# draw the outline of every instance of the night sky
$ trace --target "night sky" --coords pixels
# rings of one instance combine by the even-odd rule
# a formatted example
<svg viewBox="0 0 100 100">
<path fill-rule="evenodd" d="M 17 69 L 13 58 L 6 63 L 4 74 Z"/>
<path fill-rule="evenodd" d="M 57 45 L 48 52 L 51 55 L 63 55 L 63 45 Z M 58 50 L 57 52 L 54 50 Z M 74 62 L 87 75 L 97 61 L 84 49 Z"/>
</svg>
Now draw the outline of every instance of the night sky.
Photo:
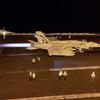
<svg viewBox="0 0 100 100">
<path fill-rule="evenodd" d="M 31 0 L 33 1 L 28 0 L 27 2 L 24 0 L 23 1 L 21 0 L 20 1 L 16 0 L 7 0 L 9 1 L 4 1 L 0 2 L 0 28 L 6 27 L 5 28 L 8 30 L 18 32 L 33 32 L 37 30 L 40 30 L 46 32 L 100 32 L 100 2 L 96 0 Z"/>
</svg>

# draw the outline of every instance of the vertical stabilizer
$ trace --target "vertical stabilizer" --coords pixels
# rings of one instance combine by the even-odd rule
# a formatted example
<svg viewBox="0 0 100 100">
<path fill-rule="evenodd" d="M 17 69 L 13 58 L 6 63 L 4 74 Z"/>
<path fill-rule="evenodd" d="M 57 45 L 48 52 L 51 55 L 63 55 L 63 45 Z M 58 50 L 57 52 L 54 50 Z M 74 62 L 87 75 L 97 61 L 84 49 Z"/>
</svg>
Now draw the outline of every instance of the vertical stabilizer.
<svg viewBox="0 0 100 100">
<path fill-rule="evenodd" d="M 49 42 L 48 38 L 44 35 L 45 34 L 40 31 L 36 31 L 36 32 L 35 36 L 40 44 L 44 44 Z"/>
</svg>

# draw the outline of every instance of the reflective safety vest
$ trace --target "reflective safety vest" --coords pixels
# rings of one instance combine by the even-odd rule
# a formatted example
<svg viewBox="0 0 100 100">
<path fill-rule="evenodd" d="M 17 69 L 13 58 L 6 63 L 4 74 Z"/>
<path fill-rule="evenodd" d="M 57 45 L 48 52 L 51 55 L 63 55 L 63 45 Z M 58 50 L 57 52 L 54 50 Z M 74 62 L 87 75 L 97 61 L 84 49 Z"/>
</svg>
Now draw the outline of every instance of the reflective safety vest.
<svg viewBox="0 0 100 100">
<path fill-rule="evenodd" d="M 38 60 L 40 60 L 40 57 L 38 57 Z"/>
<path fill-rule="evenodd" d="M 36 62 L 34 57 L 32 60 L 33 64 L 34 63 Z"/>
<path fill-rule="evenodd" d="M 91 78 L 95 78 L 96 77 L 95 72 L 92 72 L 91 77 Z"/>
<path fill-rule="evenodd" d="M 67 72 L 65 70 L 63 73 L 63 76 L 67 76 Z"/>
<path fill-rule="evenodd" d="M 32 76 L 32 72 L 29 72 L 29 76 L 31 77 Z"/>
<path fill-rule="evenodd" d="M 62 76 L 63 74 L 61 70 L 59 73 L 59 76 Z"/>
<path fill-rule="evenodd" d="M 34 72 L 32 75 L 32 78 L 36 78 L 36 74 Z"/>
</svg>

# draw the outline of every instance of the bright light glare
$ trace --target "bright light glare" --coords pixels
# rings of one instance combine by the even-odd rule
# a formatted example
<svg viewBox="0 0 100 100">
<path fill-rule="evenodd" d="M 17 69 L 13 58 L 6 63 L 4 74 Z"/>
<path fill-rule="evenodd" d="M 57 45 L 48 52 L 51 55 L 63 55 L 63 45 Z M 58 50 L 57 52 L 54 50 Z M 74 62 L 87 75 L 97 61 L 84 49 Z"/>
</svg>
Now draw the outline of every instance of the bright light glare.
<svg viewBox="0 0 100 100">
<path fill-rule="evenodd" d="M 0 47 L 30 47 L 32 45 L 29 43 L 8 43 L 4 44 L 0 44 Z"/>
</svg>

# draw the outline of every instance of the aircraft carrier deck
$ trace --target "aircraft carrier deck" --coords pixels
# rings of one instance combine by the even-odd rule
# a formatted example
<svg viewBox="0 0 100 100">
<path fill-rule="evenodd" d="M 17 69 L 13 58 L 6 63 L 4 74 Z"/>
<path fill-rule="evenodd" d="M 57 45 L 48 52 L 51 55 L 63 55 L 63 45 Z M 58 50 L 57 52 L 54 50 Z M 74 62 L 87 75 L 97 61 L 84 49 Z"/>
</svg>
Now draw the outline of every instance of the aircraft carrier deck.
<svg viewBox="0 0 100 100">
<path fill-rule="evenodd" d="M 0 99 L 3 100 L 7 99 L 24 98 L 42 97 L 47 96 L 51 96 L 68 95 L 70 96 L 73 94 L 77 97 L 79 93 L 80 94 L 84 97 L 82 98 L 76 98 L 75 100 L 99 100 L 100 98 L 100 84 L 99 86 L 100 80 L 100 49 L 93 50 L 82 54 L 78 54 L 74 56 L 70 57 L 49 57 L 46 51 L 41 50 L 33 51 L 27 51 L 26 48 L 5 48 L 1 47 L 0 50 Z M 32 36 L 25 36 L 21 35 L 23 36 L 7 36 L 5 40 L 3 40 L 1 36 L 0 39 L 0 43 L 21 43 L 27 43 L 28 38 L 29 39 L 34 39 L 34 37 Z M 59 81 L 58 78 L 58 71 L 55 69 L 61 68 L 63 67 L 67 72 L 68 74 L 67 80 L 63 80 Z M 36 73 L 36 79 L 34 83 L 30 83 L 28 77 L 28 72 L 30 71 L 35 71 Z M 93 71 L 97 74 L 95 80 L 92 80 L 90 76 Z M 40 61 L 38 62 L 32 63 L 32 59 L 38 57 L 36 56 L 40 57 Z M 94 36 L 93 41 L 99 41 L 99 37 L 95 37 Z M 68 96 L 64 98 L 62 99 L 63 100 L 64 100 L 68 99 Z M 88 41 L 92 39 L 88 37 Z M 84 96 L 84 94 L 88 94 L 88 96 Z M 78 39 L 82 39 L 83 37 L 81 38 L 77 37 Z M 95 97 L 92 95 L 96 95 Z M 89 98 L 87 97 L 90 96 Z M 59 100 L 62 98 L 58 99 Z"/>
</svg>

